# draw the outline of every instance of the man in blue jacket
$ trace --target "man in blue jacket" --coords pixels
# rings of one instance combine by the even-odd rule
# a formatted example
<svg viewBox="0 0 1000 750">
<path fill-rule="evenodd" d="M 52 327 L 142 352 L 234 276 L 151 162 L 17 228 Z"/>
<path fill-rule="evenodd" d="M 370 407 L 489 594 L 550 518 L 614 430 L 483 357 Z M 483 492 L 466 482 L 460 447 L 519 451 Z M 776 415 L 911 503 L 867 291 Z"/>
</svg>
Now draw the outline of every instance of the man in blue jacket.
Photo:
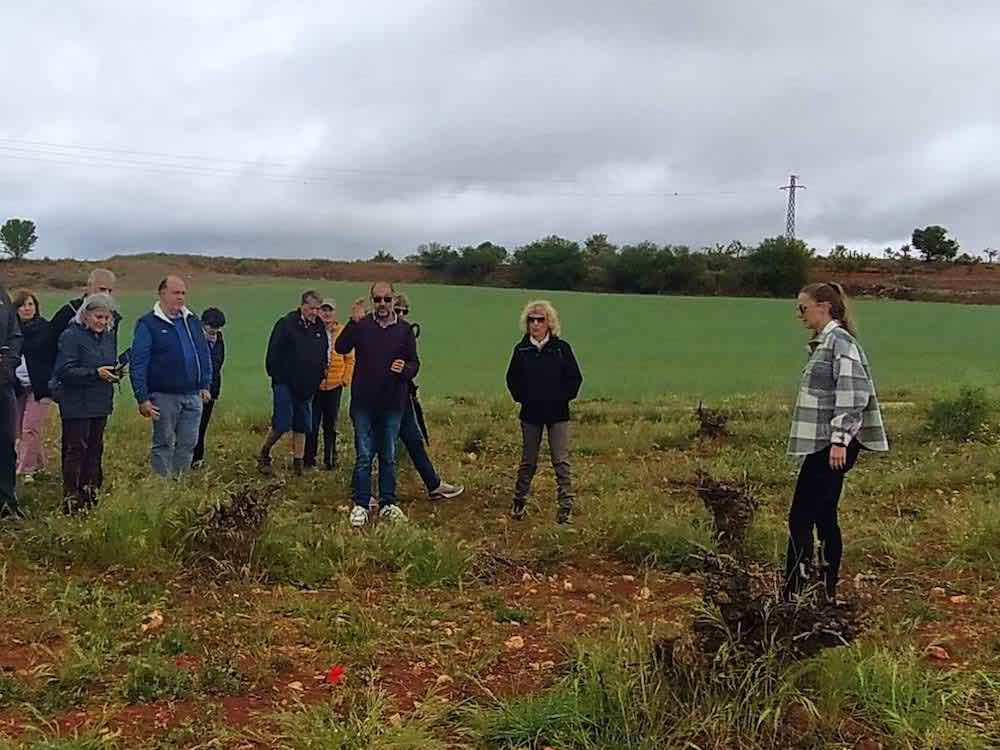
<svg viewBox="0 0 1000 750">
<path fill-rule="evenodd" d="M 152 311 L 139 319 L 135 325 L 130 366 L 130 376 L 140 415 L 153 420 L 151 459 L 152 469 L 163 477 L 175 477 L 190 469 L 195 446 L 197 442 L 203 404 L 211 399 L 212 365 L 211 356 L 201 322 L 185 305 L 186 284 L 180 277 L 172 275 L 162 280 L 158 288 L 159 298 Z"/>
</svg>

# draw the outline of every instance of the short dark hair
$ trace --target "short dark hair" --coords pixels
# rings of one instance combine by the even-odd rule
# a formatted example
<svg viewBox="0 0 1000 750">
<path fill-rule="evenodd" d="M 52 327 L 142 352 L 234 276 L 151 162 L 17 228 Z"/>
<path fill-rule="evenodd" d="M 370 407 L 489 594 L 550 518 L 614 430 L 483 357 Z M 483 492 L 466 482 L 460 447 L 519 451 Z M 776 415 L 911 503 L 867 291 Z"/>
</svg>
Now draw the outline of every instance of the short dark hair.
<svg viewBox="0 0 1000 750">
<path fill-rule="evenodd" d="M 159 283 L 157 291 L 160 293 L 166 289 L 167 283 L 167 279 L 165 276 Z"/>
<path fill-rule="evenodd" d="M 302 293 L 301 298 L 300 304 L 305 304 L 310 301 L 317 303 L 321 303 L 321 298 L 318 292 L 314 290 L 308 290 Z"/>
<path fill-rule="evenodd" d="M 201 315 L 201 320 L 203 324 L 220 329 L 226 324 L 226 318 L 223 312 L 219 309 L 214 307 L 206 308 Z"/>
</svg>

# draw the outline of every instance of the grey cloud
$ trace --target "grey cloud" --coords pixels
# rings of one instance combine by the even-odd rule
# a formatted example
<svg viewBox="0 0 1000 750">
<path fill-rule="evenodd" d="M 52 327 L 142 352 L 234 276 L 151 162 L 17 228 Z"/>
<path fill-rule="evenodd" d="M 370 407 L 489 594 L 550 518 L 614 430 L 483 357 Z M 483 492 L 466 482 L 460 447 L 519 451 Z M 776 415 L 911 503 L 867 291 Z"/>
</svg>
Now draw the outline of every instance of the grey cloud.
<svg viewBox="0 0 1000 750">
<path fill-rule="evenodd" d="M 944 223 L 970 250 L 999 244 L 991 218 L 1000 165 L 1000 102 L 986 90 L 996 63 L 1000 8 L 989 2 L 963 2 L 961 11 L 929 2 L 736 4 L 729 2 L 468 2 L 268 3 L 229 1 L 209 4 L 173 3 L 168 11 L 110 1 L 0 9 L 0 25 L 8 30 L 7 59 L 19 61 L 0 74 L 13 106 L 0 121 L 0 203 L 8 214 L 30 216 L 39 223 L 41 254 L 99 256 L 125 249 L 360 257 L 386 247 L 403 256 L 420 242 L 434 239 L 457 244 L 489 239 L 512 246 L 554 231 L 577 239 L 599 230 L 621 243 L 645 239 L 695 245 L 780 234 L 784 226 L 784 194 L 777 189 L 794 170 L 809 187 L 799 198 L 799 234 L 817 243 L 899 244 L 917 224 Z M 26 141 L 85 145 L 104 150 L 69 151 Z"/>
</svg>

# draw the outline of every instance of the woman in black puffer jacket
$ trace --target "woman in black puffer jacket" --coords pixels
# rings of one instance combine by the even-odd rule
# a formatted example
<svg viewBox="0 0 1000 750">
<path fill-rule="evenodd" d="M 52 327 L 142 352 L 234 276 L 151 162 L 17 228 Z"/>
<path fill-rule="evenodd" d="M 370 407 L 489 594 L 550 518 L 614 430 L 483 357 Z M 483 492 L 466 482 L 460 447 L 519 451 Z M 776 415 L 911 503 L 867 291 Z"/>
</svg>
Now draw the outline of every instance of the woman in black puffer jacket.
<svg viewBox="0 0 1000 750">
<path fill-rule="evenodd" d="M 110 295 L 99 293 L 85 299 L 72 322 L 60 336 L 52 383 L 52 392 L 58 401 L 62 420 L 63 442 L 63 461 L 64 509 L 68 514 L 96 504 L 96 494 L 103 482 L 103 439 L 107 420 L 113 409 L 114 384 L 120 380 L 120 374 L 115 368 L 117 357 L 114 331 L 108 330 L 116 306 Z"/>
<path fill-rule="evenodd" d="M 514 400 L 521 404 L 520 416 L 522 431 L 522 459 L 518 470 L 511 513 L 514 518 L 524 518 L 526 501 L 537 466 L 543 430 L 547 430 L 553 467 L 556 475 L 558 491 L 557 522 L 568 523 L 571 516 L 574 496 L 572 490 L 569 457 L 569 402 L 576 398 L 582 384 L 582 376 L 570 344 L 559 337 L 561 330 L 558 314 L 552 304 L 543 300 L 529 303 L 521 313 L 522 338 L 514 349 L 506 376 L 507 386 Z"/>
</svg>

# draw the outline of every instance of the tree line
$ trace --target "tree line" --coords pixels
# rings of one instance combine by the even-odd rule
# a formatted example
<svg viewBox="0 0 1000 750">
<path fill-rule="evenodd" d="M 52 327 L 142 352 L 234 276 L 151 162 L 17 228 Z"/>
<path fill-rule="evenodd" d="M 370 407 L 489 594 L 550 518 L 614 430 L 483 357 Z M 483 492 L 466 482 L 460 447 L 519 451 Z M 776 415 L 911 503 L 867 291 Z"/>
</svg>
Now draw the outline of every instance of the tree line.
<svg viewBox="0 0 1000 750">
<path fill-rule="evenodd" d="M 671 293 L 786 296 L 797 292 L 808 280 L 810 267 L 817 253 L 800 240 L 783 237 L 766 238 L 756 245 L 747 245 L 737 241 L 695 249 L 686 246 L 645 242 L 618 246 L 610 242 L 606 234 L 593 234 L 581 243 L 552 234 L 511 251 L 490 241 L 456 248 L 436 242 L 418 245 L 415 252 L 403 260 L 460 283 L 496 282 L 502 279 L 522 287 L 650 294 Z M 917 251 L 924 262 L 973 262 L 973 256 L 959 252 L 959 244 L 944 227 L 934 225 L 913 230 L 910 244 L 884 250 L 885 259 L 907 265 Z M 863 270 L 874 258 L 838 245 L 824 258 L 833 270 L 843 272 Z M 370 262 L 399 262 L 392 254 L 381 250 Z M 998 254 L 989 249 L 984 254 L 991 263 Z"/>
</svg>

